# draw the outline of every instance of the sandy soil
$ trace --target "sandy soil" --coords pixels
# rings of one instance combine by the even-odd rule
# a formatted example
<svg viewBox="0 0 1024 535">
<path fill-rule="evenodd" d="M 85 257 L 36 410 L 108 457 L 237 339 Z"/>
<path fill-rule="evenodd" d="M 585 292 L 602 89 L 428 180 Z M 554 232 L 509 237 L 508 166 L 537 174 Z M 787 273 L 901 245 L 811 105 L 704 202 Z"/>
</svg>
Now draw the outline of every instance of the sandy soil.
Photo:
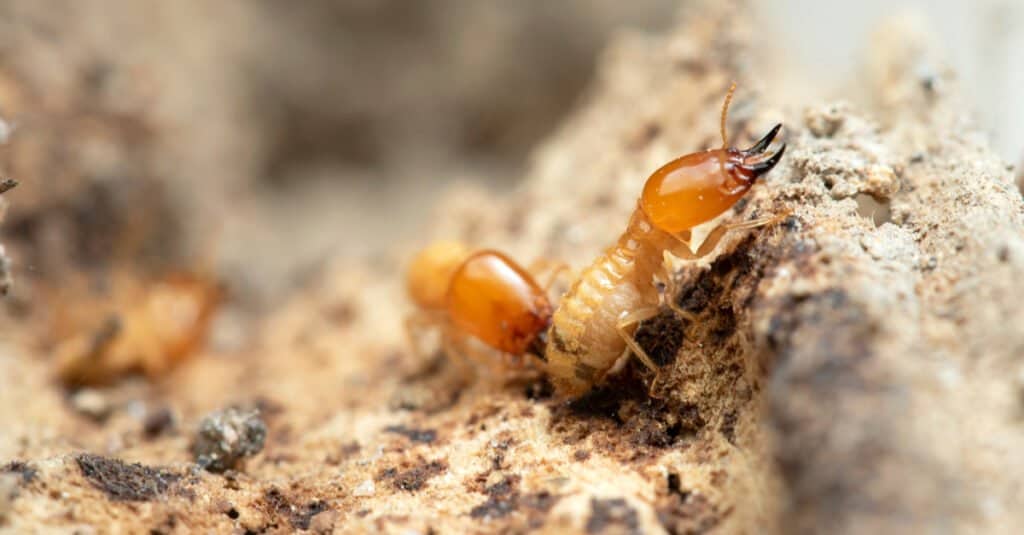
<svg viewBox="0 0 1024 535">
<path fill-rule="evenodd" d="M 700 318 L 690 324 L 666 312 L 642 326 L 637 336 L 664 368 L 655 399 L 646 395 L 650 374 L 633 364 L 602 388 L 573 403 L 555 398 L 543 378 L 467 373 L 440 354 L 426 358 L 410 353 L 402 323 L 409 309 L 400 281 L 403 254 L 358 264 L 343 260 L 324 266 L 257 317 L 229 302 L 221 308 L 208 343 L 177 367 L 147 377 L 129 377 L 73 395 L 56 377 L 51 345 L 37 331 L 49 315 L 25 304 L 8 312 L 0 360 L 0 530 L 90 532 L 521 533 L 844 533 L 908 531 L 1018 532 L 1024 528 L 1021 504 L 1024 318 L 1016 299 L 1024 293 L 1024 206 L 1011 168 L 991 154 L 958 100 L 955 75 L 942 68 L 921 37 L 896 23 L 880 30 L 852 92 L 869 97 L 863 110 L 844 103 L 793 102 L 772 90 L 770 50 L 733 6 L 691 8 L 668 33 L 621 35 L 605 51 L 587 100 L 535 151 L 523 185 L 502 196 L 465 186 L 444 194 L 433 234 L 504 249 L 519 259 L 550 258 L 582 267 L 622 231 L 647 173 L 676 154 L 716 146 L 719 104 L 731 80 L 740 83 L 729 121 L 735 143 L 744 146 L 778 120 L 786 125 L 787 158 L 726 218 L 741 219 L 790 212 L 782 224 L 729 237 L 710 260 L 678 267 L 680 305 Z M 267 429 L 264 448 L 231 471 L 213 474 L 194 465 L 192 442 L 202 417 L 229 406 L 258 411 Z M 73 126 L 100 124 L 112 136 L 139 139 L 132 123 L 104 115 L 88 120 L 54 112 Z M 14 296 L 22 303 L 53 298 L 44 288 Z M 105 160 L 123 163 L 118 141 Z M 66 260 L 47 256 L 37 261 L 57 267 Z M 132 241 L 116 253 L 139 255 Z"/>
</svg>

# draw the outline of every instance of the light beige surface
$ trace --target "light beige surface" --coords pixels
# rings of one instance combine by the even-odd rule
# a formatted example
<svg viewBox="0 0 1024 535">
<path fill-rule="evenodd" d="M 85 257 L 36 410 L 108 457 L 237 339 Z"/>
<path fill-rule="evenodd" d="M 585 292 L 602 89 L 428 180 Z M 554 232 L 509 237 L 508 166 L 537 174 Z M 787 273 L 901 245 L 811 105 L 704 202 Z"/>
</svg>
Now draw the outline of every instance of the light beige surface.
<svg viewBox="0 0 1024 535">
<path fill-rule="evenodd" d="M 759 98 L 773 78 L 758 57 L 759 43 L 736 9 L 694 11 L 666 36 L 627 35 L 608 48 L 588 101 L 538 150 L 524 187 L 505 197 L 458 189 L 442 202 L 436 234 L 506 249 L 518 258 L 549 257 L 581 266 L 620 233 L 646 173 L 673 155 L 717 144 L 718 107 L 730 79 L 740 82 L 730 121 L 736 143 L 747 143 L 776 121 L 786 122 L 787 156 L 732 218 L 794 211 L 787 223 L 729 239 L 712 262 L 681 268 L 683 305 L 700 313 L 701 324 L 684 327 L 665 315 L 638 335 L 670 364 L 657 402 L 645 398 L 644 372 L 631 368 L 605 391 L 571 406 L 549 398 L 531 399 L 539 385 L 489 376 L 467 377 L 444 360 L 422 361 L 409 353 L 400 327 L 406 308 L 398 265 L 330 266 L 259 322 L 233 351 L 210 349 L 154 385 L 131 380 L 103 392 L 116 408 L 100 425 L 71 412 L 44 356 L 35 355 L 26 330 L 6 339 L 0 355 L 0 460 L 21 459 L 35 475 L 6 507 L 8 531 L 286 531 L 302 527 L 335 532 L 568 532 L 623 533 L 901 532 L 916 527 L 963 532 L 1017 532 L 1024 528 L 1020 499 L 1023 319 L 1018 296 L 1024 295 L 1024 207 L 1009 170 L 970 128 L 948 73 L 926 82 L 909 66 L 931 59 L 898 25 L 881 34 L 861 89 L 874 97 L 872 109 Z M 266 449 L 230 478 L 194 470 L 188 452 L 189 435 L 202 414 L 230 403 L 262 406 L 269 429 Z M 84 450 L 164 470 L 141 473 L 173 481 L 143 501 L 119 501 L 87 481 L 75 456 Z M 149 440 L 141 434 L 145 410 L 169 405 L 181 419 L 174 431 Z M 137 470 L 117 468 L 108 475 L 115 482 L 139 486 Z"/>
</svg>

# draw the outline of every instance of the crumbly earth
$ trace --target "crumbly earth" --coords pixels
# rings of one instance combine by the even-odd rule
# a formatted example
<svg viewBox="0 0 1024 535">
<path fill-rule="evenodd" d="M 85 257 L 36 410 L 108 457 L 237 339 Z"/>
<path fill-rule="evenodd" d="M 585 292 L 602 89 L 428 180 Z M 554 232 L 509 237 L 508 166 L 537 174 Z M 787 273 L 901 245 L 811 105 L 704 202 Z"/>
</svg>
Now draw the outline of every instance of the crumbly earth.
<svg viewBox="0 0 1024 535">
<path fill-rule="evenodd" d="M 266 436 L 266 427 L 260 418 L 258 409 L 246 412 L 233 407 L 221 411 L 217 411 L 203 418 L 199 425 L 192 448 L 193 454 L 199 466 L 212 472 L 223 472 L 237 467 L 244 458 L 258 453 L 262 450 Z"/>
<path fill-rule="evenodd" d="M 184 532 L 581 533 L 1020 532 L 1024 527 L 1021 487 L 1024 399 L 1024 314 L 1016 299 L 1024 293 L 1024 205 L 1011 168 L 996 158 L 970 124 L 951 74 L 942 69 L 918 36 L 895 24 L 879 33 L 855 91 L 864 104 L 791 102 L 770 92 L 771 79 L 753 30 L 734 6 L 693 8 L 666 36 L 628 35 L 616 40 L 601 60 L 599 79 L 582 107 L 540 148 L 522 189 L 499 198 L 468 188 L 450 193 L 438 210 L 437 235 L 505 249 L 518 259 L 550 258 L 582 267 L 621 232 L 647 172 L 678 153 L 716 146 L 719 104 L 731 79 L 740 84 L 728 123 L 736 145 L 747 144 L 778 120 L 786 124 L 787 157 L 726 219 L 789 213 L 780 224 L 729 237 L 710 260 L 679 266 L 680 305 L 700 318 L 688 324 L 666 313 L 643 325 L 637 337 L 664 369 L 653 399 L 646 394 L 651 375 L 634 364 L 589 396 L 571 403 L 555 398 L 541 376 L 468 373 L 442 356 L 411 355 L 401 324 L 407 311 L 398 265 L 333 265 L 265 317 L 239 344 L 215 344 L 166 376 L 150 382 L 129 379 L 102 390 L 112 411 L 101 421 L 76 413 L 26 327 L 0 339 L 0 421 L 1 531 Z M 202 415 L 231 405 L 257 407 L 268 428 L 265 449 L 234 470 L 218 475 L 196 468 L 189 449 Z"/>
</svg>

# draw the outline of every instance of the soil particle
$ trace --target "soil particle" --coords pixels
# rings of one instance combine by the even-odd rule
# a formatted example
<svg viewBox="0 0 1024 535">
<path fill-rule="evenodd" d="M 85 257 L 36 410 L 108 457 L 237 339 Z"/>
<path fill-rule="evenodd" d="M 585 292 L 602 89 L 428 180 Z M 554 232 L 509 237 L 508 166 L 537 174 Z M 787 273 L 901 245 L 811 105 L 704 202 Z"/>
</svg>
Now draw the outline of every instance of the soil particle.
<svg viewBox="0 0 1024 535">
<path fill-rule="evenodd" d="M 483 503 L 474 507 L 470 512 L 470 516 L 475 519 L 486 518 L 501 518 L 513 512 L 517 509 L 518 493 L 505 495 L 492 495 Z"/>
<path fill-rule="evenodd" d="M 281 519 L 286 519 L 291 527 L 298 530 L 309 530 L 314 517 L 330 509 L 329 505 L 323 500 L 314 500 L 302 505 L 296 505 L 293 500 L 287 496 L 276 487 L 272 487 L 263 494 L 261 507 L 268 515 Z M 277 521 L 271 524 L 279 524 Z"/>
<path fill-rule="evenodd" d="M 20 475 L 21 481 L 24 484 L 28 484 L 35 480 L 39 471 L 24 461 L 11 461 L 6 464 L 0 469 L 0 473 L 10 473 Z"/>
<path fill-rule="evenodd" d="M 532 381 L 526 385 L 524 393 L 527 399 L 538 401 L 549 399 L 554 395 L 554 386 L 546 377 Z"/>
<path fill-rule="evenodd" d="M 546 512 L 550 510 L 561 497 L 552 494 L 546 491 L 539 491 L 541 492 L 532 493 L 524 495 L 520 500 L 521 504 L 526 507 L 541 512 Z"/>
<path fill-rule="evenodd" d="M 635 337 L 637 342 L 648 354 L 657 365 L 663 366 L 675 360 L 683 343 L 686 324 L 676 314 L 667 308 L 649 320 L 645 320 L 637 330 Z"/>
<path fill-rule="evenodd" d="M 722 422 L 719 428 L 721 433 L 725 436 L 728 441 L 734 445 L 736 444 L 735 438 L 735 430 L 738 416 L 736 410 L 731 410 L 723 416 Z"/>
<path fill-rule="evenodd" d="M 623 423 L 619 416 L 621 407 L 628 402 L 645 399 L 646 393 L 644 386 L 628 374 L 620 374 L 620 376 L 611 377 L 607 383 L 593 389 L 579 398 L 572 401 L 567 405 L 568 410 L 564 416 L 571 416 L 588 419 L 595 418 L 609 418 L 618 422 Z"/>
<path fill-rule="evenodd" d="M 192 450 L 197 464 L 212 472 L 221 472 L 236 467 L 241 459 L 255 454 L 262 450 L 267 432 L 266 426 L 259 416 L 259 411 L 246 412 L 235 408 L 230 408 L 212 413 L 204 418 L 200 424 Z"/>
<path fill-rule="evenodd" d="M 645 414 L 632 418 L 630 422 L 632 429 L 629 437 L 632 444 L 639 446 L 648 446 L 656 448 L 664 448 L 673 445 L 684 432 L 689 433 L 696 431 L 687 424 L 684 428 L 684 422 L 675 418 L 669 413 L 659 415 L 652 410 Z"/>
<path fill-rule="evenodd" d="M 6 179 L 0 180 L 0 194 L 6 193 L 8 191 L 12 189 L 18 185 L 17 181 L 8 178 Z M 0 140 L 0 143 L 2 143 L 2 140 Z"/>
<path fill-rule="evenodd" d="M 311 517 L 308 529 L 312 532 L 318 534 L 329 534 L 334 532 L 334 527 L 337 522 L 339 515 L 337 511 L 326 510 Z"/>
<path fill-rule="evenodd" d="M 76 461 L 86 479 L 95 487 L 105 492 L 110 499 L 120 501 L 147 501 L 163 494 L 174 483 L 180 479 L 180 475 L 142 465 L 138 463 L 128 464 L 122 461 L 91 454 L 82 454 L 76 457 Z"/>
<path fill-rule="evenodd" d="M 402 425 L 395 425 L 384 428 L 386 432 L 398 434 L 408 438 L 411 442 L 427 444 L 433 443 L 437 436 L 436 430 L 430 429 L 422 429 L 408 428 Z"/>
<path fill-rule="evenodd" d="M 447 465 L 444 461 L 436 460 L 426 462 L 422 460 L 417 465 L 409 469 L 400 471 L 396 468 L 389 468 L 381 471 L 378 475 L 377 480 L 379 481 L 390 480 L 394 489 L 409 492 L 415 492 L 423 488 L 428 480 L 435 476 L 440 474 L 447 470 Z"/>
<path fill-rule="evenodd" d="M 148 412 L 143 423 L 143 434 L 148 439 L 154 439 L 174 428 L 174 414 L 168 407 L 164 407 Z"/>
<path fill-rule="evenodd" d="M 586 532 L 590 534 L 607 533 L 615 533 L 640 534 L 638 512 L 622 498 L 604 499 L 591 498 L 591 514 L 586 524 Z"/>
<path fill-rule="evenodd" d="M 712 503 L 702 494 L 681 487 L 681 479 L 678 474 L 670 473 L 667 479 L 667 495 L 659 498 L 655 505 L 658 521 L 670 535 L 707 533 L 720 522 L 720 516 Z"/>
<path fill-rule="evenodd" d="M 470 517 L 476 519 L 495 519 L 504 517 L 523 508 L 528 509 L 528 513 L 532 513 L 529 524 L 534 528 L 539 527 L 543 522 L 543 516 L 535 513 L 546 513 L 559 498 L 545 491 L 534 493 L 522 494 L 519 489 L 519 477 L 514 475 L 505 477 L 500 481 L 486 488 L 483 492 L 488 495 L 487 500 L 471 509 Z"/>
<path fill-rule="evenodd" d="M 674 401 L 658 401 L 647 398 L 648 387 L 633 374 L 623 372 L 622 377 L 612 377 L 608 384 L 597 388 L 580 398 L 555 409 L 552 416 L 552 430 L 564 434 L 568 444 L 574 443 L 588 436 L 592 438 L 595 449 L 622 459 L 634 461 L 647 458 L 666 448 L 678 445 L 682 439 L 695 436 L 706 424 L 697 406 L 689 403 Z"/>
<path fill-rule="evenodd" d="M 418 411 L 428 415 L 444 411 L 455 405 L 460 399 L 467 383 L 466 375 L 458 372 L 457 367 L 450 366 L 447 358 L 442 354 L 437 354 L 423 365 L 402 378 L 402 383 L 407 386 L 392 393 L 388 403 L 390 408 L 397 411 Z"/>
<path fill-rule="evenodd" d="M 98 423 L 104 423 L 113 411 L 113 406 L 107 398 L 101 391 L 91 388 L 82 388 L 73 394 L 70 399 L 70 402 L 75 411 L 85 416 Z"/>
<path fill-rule="evenodd" d="M 848 112 L 848 107 L 844 104 L 832 104 L 825 106 L 821 106 L 808 108 L 805 112 L 804 121 L 809 130 L 815 137 L 824 138 L 833 137 L 839 130 L 842 126 Z"/>
<path fill-rule="evenodd" d="M 700 494 L 686 491 L 678 491 L 660 500 L 656 506 L 656 510 L 658 521 L 670 535 L 693 534 L 700 534 L 709 532 L 719 523 L 720 518 L 714 507 L 707 498 Z"/>
<path fill-rule="evenodd" d="M 676 299 L 676 303 L 684 310 L 700 315 L 708 311 L 716 313 L 726 311 L 731 302 L 728 298 L 733 291 L 743 287 L 750 287 L 755 285 L 762 274 L 755 271 L 753 258 L 758 258 L 759 264 L 777 256 L 778 251 L 770 250 L 758 246 L 759 242 L 756 234 L 751 234 L 729 251 L 716 258 L 710 269 L 700 271 L 692 282 L 682 281 L 682 288 Z M 754 281 L 747 280 L 749 275 L 754 275 Z"/>
</svg>

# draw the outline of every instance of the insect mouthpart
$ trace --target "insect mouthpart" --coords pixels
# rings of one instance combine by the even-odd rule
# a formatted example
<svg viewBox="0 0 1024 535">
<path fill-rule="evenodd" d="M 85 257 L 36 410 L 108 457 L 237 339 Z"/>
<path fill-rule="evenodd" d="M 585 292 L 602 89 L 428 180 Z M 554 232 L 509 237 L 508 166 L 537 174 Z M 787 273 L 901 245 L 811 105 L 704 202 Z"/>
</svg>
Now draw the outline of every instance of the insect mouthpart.
<svg viewBox="0 0 1024 535">
<path fill-rule="evenodd" d="M 750 174 L 752 178 L 756 178 L 772 169 L 781 159 L 787 146 L 783 143 L 775 153 L 766 158 L 761 158 L 777 135 L 783 124 L 776 124 L 767 134 L 748 149 L 740 152 L 742 163 L 739 167 L 744 171 Z"/>
</svg>

